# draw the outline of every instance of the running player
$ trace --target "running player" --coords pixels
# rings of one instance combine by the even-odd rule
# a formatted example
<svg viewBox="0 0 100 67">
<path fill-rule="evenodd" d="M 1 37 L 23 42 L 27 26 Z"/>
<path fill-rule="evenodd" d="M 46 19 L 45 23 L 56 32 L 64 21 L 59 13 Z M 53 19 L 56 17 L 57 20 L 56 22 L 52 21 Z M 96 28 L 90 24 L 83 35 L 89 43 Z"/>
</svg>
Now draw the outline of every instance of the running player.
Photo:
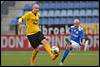
<svg viewBox="0 0 100 67">
<path fill-rule="evenodd" d="M 70 38 L 66 38 L 66 42 L 67 42 L 63 55 L 63 56 L 60 62 L 60 65 L 62 65 L 65 59 L 68 55 L 71 49 L 76 48 L 74 49 L 79 49 L 80 47 L 80 45 L 84 45 L 85 40 L 84 39 L 84 33 L 83 28 L 80 27 L 80 23 L 79 19 L 75 19 L 74 22 L 74 26 L 71 26 L 69 30 L 70 34 Z"/>
<path fill-rule="evenodd" d="M 48 42 L 44 36 L 41 32 L 39 28 L 39 21 L 38 23 L 40 15 L 39 10 L 39 5 L 36 3 L 34 3 L 32 7 L 32 11 L 30 11 L 26 13 L 20 18 L 19 17 L 18 23 L 18 27 L 19 33 L 18 31 L 19 35 L 21 32 L 21 28 L 22 26 L 21 25 L 23 20 L 27 21 L 26 22 L 26 35 L 30 43 L 33 48 L 32 56 L 31 60 L 31 64 L 35 64 L 35 58 L 38 52 L 38 48 L 39 44 L 42 44 L 45 49 L 49 54 L 51 56 L 52 60 L 54 60 L 58 57 L 58 53 L 54 54 L 51 50 L 50 46 Z"/>
</svg>

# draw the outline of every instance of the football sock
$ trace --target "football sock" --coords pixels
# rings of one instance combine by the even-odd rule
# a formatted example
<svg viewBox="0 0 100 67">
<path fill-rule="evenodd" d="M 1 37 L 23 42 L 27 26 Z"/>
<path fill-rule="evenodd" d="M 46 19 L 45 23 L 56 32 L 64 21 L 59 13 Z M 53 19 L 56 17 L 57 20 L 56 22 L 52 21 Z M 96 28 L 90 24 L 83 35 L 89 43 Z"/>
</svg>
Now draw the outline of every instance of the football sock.
<svg viewBox="0 0 100 67">
<path fill-rule="evenodd" d="M 65 49 L 63 55 L 61 62 L 63 63 L 65 59 L 68 55 L 69 51 L 68 49 Z"/>
<path fill-rule="evenodd" d="M 38 50 L 34 49 L 32 52 L 32 60 L 35 60 L 36 56 L 38 52 Z"/>
<path fill-rule="evenodd" d="M 53 52 L 52 52 L 50 47 L 49 44 L 44 44 L 43 46 L 45 49 L 49 54 L 52 59 L 54 56 Z"/>
</svg>

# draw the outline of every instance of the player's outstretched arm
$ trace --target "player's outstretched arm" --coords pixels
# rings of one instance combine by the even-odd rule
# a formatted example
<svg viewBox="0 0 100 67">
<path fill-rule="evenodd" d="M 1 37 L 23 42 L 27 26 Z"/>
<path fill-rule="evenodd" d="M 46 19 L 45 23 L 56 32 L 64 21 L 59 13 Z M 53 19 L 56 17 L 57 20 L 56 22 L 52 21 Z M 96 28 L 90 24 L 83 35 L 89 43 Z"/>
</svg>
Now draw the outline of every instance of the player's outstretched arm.
<svg viewBox="0 0 100 67">
<path fill-rule="evenodd" d="M 20 35 L 22 31 L 22 21 L 28 18 L 29 17 L 29 13 L 27 11 L 25 14 L 18 19 L 18 35 Z"/>
</svg>

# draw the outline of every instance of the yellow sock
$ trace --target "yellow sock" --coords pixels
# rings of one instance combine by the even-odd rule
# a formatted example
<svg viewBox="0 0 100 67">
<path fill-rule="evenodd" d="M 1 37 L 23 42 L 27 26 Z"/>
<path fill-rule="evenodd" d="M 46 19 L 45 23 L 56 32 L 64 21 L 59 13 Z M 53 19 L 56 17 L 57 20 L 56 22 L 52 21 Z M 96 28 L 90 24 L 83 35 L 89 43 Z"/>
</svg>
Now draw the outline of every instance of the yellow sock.
<svg viewBox="0 0 100 67">
<path fill-rule="evenodd" d="M 51 50 L 50 46 L 48 44 L 44 44 L 43 46 L 47 52 L 48 52 L 52 59 L 54 56 L 54 55 Z"/>
<path fill-rule="evenodd" d="M 35 60 L 36 56 L 38 52 L 35 48 L 32 53 L 32 60 Z"/>
</svg>

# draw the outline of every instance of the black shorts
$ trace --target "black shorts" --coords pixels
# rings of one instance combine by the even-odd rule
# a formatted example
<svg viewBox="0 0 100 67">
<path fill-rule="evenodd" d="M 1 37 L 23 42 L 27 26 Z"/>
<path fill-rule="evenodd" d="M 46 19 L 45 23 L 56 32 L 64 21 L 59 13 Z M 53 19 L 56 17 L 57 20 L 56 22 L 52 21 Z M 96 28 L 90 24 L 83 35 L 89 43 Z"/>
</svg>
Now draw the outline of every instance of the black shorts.
<svg viewBox="0 0 100 67">
<path fill-rule="evenodd" d="M 40 32 L 38 32 L 35 34 L 29 35 L 27 36 L 29 41 L 31 45 L 34 49 L 37 48 L 41 43 L 42 45 L 41 41 L 46 38 L 44 36 L 42 33 L 43 32 L 38 31 Z"/>
</svg>

